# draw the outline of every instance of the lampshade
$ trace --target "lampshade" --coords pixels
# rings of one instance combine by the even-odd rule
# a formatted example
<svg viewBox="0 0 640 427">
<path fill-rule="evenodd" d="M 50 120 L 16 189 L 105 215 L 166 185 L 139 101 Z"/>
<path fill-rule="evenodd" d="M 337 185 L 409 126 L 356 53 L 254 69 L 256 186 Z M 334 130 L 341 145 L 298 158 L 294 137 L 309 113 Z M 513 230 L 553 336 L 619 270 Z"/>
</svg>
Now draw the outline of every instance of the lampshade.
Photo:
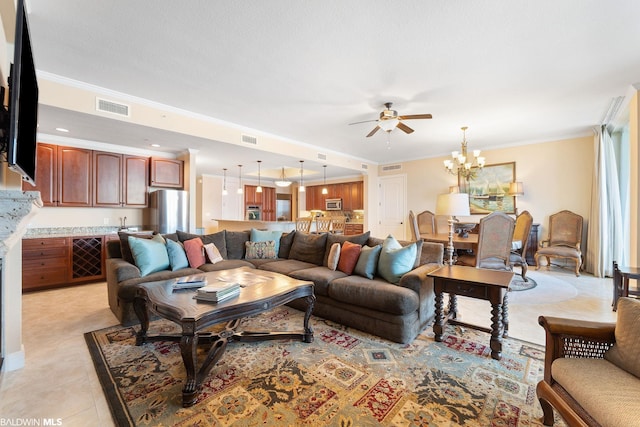
<svg viewBox="0 0 640 427">
<path fill-rule="evenodd" d="M 519 196 L 524 194 L 523 186 L 523 182 L 512 182 L 511 184 L 510 182 L 509 190 L 508 194 L 514 196 Z"/>
<path fill-rule="evenodd" d="M 384 120 L 379 120 L 378 123 L 378 127 L 387 132 L 389 132 L 393 130 L 398 125 L 399 121 L 398 119 L 388 119 Z"/>
<path fill-rule="evenodd" d="M 279 180 L 274 181 L 275 185 L 279 187 L 289 187 L 292 183 L 291 181 L 287 180 L 285 176 L 284 167 L 282 167 L 282 170 L 281 175 Z"/>
<path fill-rule="evenodd" d="M 457 216 L 466 216 L 470 215 L 469 200 L 467 193 L 447 193 L 438 195 L 436 206 L 436 215 Z"/>
</svg>

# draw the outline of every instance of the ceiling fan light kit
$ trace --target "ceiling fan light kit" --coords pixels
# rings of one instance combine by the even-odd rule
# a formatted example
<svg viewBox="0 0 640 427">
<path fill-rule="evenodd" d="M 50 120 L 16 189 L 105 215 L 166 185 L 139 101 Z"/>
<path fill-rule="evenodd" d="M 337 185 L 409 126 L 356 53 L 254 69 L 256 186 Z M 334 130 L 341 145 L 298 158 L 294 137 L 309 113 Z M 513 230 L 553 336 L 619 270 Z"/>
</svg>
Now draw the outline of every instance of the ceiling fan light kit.
<svg viewBox="0 0 640 427">
<path fill-rule="evenodd" d="M 472 168 L 482 169 L 485 164 L 485 158 L 480 156 L 481 152 L 480 150 L 474 150 L 472 161 L 468 156 L 466 136 L 466 130 L 469 128 L 465 126 L 461 128 L 463 132 L 463 140 L 461 144 L 461 152 L 456 151 L 452 151 L 452 159 L 444 160 L 445 170 L 451 174 L 460 176 L 468 181 L 477 174 Z"/>
<path fill-rule="evenodd" d="M 368 133 L 365 137 L 371 137 L 380 129 L 381 129 L 388 133 L 397 128 L 408 134 L 413 133 L 413 129 L 403 123 L 403 120 L 426 119 L 432 119 L 432 114 L 420 114 L 399 116 L 397 111 L 391 109 L 392 105 L 391 101 L 384 104 L 385 108 L 379 115 L 379 119 L 375 120 L 369 120 L 352 123 L 350 125 L 369 122 L 377 122 L 377 126 Z"/>
</svg>

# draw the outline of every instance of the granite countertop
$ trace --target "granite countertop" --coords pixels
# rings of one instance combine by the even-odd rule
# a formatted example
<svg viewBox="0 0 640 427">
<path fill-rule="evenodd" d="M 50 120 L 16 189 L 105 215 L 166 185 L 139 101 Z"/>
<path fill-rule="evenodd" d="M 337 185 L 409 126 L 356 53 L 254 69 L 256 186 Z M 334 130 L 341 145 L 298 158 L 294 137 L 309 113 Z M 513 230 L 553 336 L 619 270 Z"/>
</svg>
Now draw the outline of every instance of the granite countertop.
<svg viewBox="0 0 640 427">
<path fill-rule="evenodd" d="M 116 235 L 119 230 L 119 227 L 44 227 L 42 228 L 35 228 L 27 229 L 27 231 L 23 237 L 23 239 L 27 239 L 51 237 L 69 237 L 86 236 L 109 235 L 111 234 Z M 136 231 L 147 231 L 142 229 L 142 227 L 131 227 L 127 230 L 131 232 Z"/>
</svg>

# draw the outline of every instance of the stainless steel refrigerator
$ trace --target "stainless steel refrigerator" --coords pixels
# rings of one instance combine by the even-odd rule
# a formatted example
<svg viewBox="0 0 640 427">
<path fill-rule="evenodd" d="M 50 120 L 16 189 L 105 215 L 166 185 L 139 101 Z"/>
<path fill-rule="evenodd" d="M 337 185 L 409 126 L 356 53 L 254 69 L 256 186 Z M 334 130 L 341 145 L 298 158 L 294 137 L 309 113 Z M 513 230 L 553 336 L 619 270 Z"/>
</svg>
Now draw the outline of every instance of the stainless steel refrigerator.
<svg viewBox="0 0 640 427">
<path fill-rule="evenodd" d="M 188 192 L 181 190 L 157 190 L 150 193 L 149 210 L 149 225 L 155 231 L 163 234 L 174 233 L 178 230 L 188 232 L 189 208 Z"/>
</svg>

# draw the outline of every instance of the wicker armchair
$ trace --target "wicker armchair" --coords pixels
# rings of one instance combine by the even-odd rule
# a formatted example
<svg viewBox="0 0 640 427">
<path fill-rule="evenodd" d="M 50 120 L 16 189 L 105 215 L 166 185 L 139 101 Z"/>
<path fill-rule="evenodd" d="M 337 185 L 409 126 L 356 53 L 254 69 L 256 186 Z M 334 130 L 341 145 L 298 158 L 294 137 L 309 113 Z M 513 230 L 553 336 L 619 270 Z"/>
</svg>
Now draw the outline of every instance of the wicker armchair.
<svg viewBox="0 0 640 427">
<path fill-rule="evenodd" d="M 605 352 L 615 343 L 615 324 L 603 323 L 561 318 L 540 316 L 537 322 L 546 330 L 546 345 L 544 369 L 544 379 L 538 383 L 536 391 L 544 413 L 543 424 L 547 426 L 552 426 L 554 422 L 553 409 L 555 409 L 570 426 L 599 426 L 600 424 L 592 418 L 572 396 L 558 383 L 553 379 L 551 367 L 554 360 L 561 358 L 603 358 Z"/>
</svg>

